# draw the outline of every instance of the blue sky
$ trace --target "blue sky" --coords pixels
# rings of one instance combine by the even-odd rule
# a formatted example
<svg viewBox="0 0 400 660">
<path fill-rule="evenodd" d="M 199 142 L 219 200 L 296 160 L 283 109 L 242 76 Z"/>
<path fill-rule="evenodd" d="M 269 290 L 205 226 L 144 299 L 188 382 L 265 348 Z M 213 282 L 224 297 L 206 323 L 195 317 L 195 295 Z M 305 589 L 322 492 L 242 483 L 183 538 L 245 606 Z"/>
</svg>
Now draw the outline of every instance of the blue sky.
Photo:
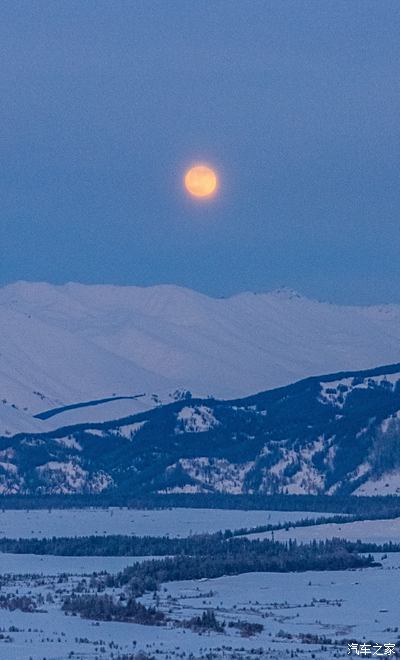
<svg viewBox="0 0 400 660">
<path fill-rule="evenodd" d="M 218 296 L 245 290 L 263 291 L 285 285 L 320 299 L 349 303 L 400 302 L 399 134 L 400 40 L 400 2 L 387 0 L 295 0 L 181 0 L 89 1 L 5 0 L 0 6 L 0 282 L 5 283 L 19 279 L 137 284 L 176 283 Z M 197 160 L 214 164 L 222 179 L 218 197 L 207 203 L 195 203 L 184 194 L 181 181 L 186 167 Z"/>
</svg>

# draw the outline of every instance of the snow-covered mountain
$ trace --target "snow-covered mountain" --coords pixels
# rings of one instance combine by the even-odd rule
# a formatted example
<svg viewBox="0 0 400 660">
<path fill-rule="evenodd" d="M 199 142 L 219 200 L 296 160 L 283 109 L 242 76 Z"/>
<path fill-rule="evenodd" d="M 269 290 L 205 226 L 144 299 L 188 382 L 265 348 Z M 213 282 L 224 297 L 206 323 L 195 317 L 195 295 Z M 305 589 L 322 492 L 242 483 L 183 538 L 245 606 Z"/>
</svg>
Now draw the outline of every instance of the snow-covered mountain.
<svg viewBox="0 0 400 660">
<path fill-rule="evenodd" d="M 285 387 L 271 390 L 245 398 L 228 401 L 189 398 L 167 405 L 162 405 L 116 421 L 78 425 L 46 433 L 39 432 L 0 439 L 0 493 L 40 494 L 91 493 L 115 491 L 123 496 L 159 492 L 186 492 L 329 494 L 400 494 L 400 363 L 364 372 L 350 372 L 309 378 Z"/>
<path fill-rule="evenodd" d="M 173 400 L 175 390 L 190 390 L 195 396 L 236 397 L 287 384 L 310 375 L 348 369 L 362 369 L 397 361 L 400 356 L 400 306 L 361 307 L 339 306 L 310 300 L 286 290 L 263 294 L 244 293 L 224 299 L 215 299 L 187 289 L 167 285 L 144 288 L 72 284 L 57 286 L 44 283 L 20 282 L 0 288 L 0 433 L 56 428 L 70 423 L 114 419 L 153 407 L 156 394 L 163 403 Z M 40 421 L 31 416 L 52 409 L 59 413 Z"/>
</svg>

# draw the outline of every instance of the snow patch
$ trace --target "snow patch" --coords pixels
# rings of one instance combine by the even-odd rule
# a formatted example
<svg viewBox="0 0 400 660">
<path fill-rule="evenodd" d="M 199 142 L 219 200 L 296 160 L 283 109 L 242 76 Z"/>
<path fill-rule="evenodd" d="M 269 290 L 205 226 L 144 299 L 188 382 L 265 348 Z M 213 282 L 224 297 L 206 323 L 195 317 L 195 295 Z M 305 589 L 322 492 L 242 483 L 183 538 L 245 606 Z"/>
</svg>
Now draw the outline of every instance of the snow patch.
<svg viewBox="0 0 400 660">
<path fill-rule="evenodd" d="M 225 459 L 216 459 L 204 457 L 189 459 L 180 459 L 178 463 L 191 479 L 200 483 L 207 487 L 219 492 L 226 492 L 232 494 L 239 494 L 243 492 L 243 486 L 244 480 L 247 474 L 254 466 L 254 461 L 241 464 L 235 464 L 231 463 Z"/>
<path fill-rule="evenodd" d="M 373 496 L 374 495 L 400 495 L 400 471 L 394 471 L 390 473 L 386 473 L 377 479 L 370 479 L 357 488 L 352 494 L 357 495 Z"/>
<path fill-rule="evenodd" d="M 219 425 L 219 423 L 214 416 L 212 410 L 205 405 L 193 407 L 187 406 L 181 409 L 177 416 L 177 421 L 178 423 L 175 430 L 175 433 L 196 433 L 209 431 L 210 429 Z"/>
<path fill-rule="evenodd" d="M 377 376 L 365 378 L 361 380 L 351 377 L 340 379 L 335 381 L 321 382 L 321 390 L 319 400 L 323 403 L 333 405 L 342 409 L 349 394 L 355 390 L 365 389 L 379 387 L 386 387 L 393 391 L 400 381 L 400 373 L 393 374 L 385 374 Z"/>
<path fill-rule="evenodd" d="M 82 447 L 78 441 L 72 436 L 66 436 L 68 437 L 56 438 L 55 440 L 57 443 L 70 449 L 75 449 L 79 451 L 82 451 Z"/>
</svg>

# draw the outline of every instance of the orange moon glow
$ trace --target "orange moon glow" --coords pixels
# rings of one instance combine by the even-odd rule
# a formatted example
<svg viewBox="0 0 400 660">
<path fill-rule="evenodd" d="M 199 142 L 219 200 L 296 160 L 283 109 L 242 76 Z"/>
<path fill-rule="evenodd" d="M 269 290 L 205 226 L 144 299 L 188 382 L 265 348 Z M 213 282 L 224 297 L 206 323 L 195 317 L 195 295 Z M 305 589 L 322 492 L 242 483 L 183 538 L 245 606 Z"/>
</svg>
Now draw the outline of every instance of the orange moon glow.
<svg viewBox="0 0 400 660">
<path fill-rule="evenodd" d="M 216 191 L 218 182 L 217 176 L 215 171 L 206 165 L 195 165 L 186 172 L 184 180 L 185 186 L 188 192 L 193 196 L 199 198 L 203 198 L 210 197 Z"/>
</svg>

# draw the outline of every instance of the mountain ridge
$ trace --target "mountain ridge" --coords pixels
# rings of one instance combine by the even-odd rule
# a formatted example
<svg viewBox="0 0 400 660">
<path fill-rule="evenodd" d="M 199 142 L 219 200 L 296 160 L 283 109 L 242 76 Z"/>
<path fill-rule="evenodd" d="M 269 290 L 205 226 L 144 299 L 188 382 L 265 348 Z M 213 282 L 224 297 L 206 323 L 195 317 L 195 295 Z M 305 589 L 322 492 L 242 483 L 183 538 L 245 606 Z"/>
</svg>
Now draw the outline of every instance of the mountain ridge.
<svg viewBox="0 0 400 660">
<path fill-rule="evenodd" d="M 0 432 L 19 430 L 28 432 L 32 426 L 32 417 L 47 410 L 67 407 L 81 402 L 146 394 L 147 399 L 142 399 L 147 409 L 153 395 L 167 403 L 176 390 L 189 390 L 196 396 L 212 396 L 226 399 L 250 395 L 254 392 L 285 385 L 311 375 L 349 369 L 359 370 L 399 360 L 400 330 L 400 306 L 392 305 L 362 307 L 337 305 L 310 300 L 286 289 L 268 293 L 240 293 L 227 298 L 211 298 L 203 294 L 172 285 L 145 287 L 76 284 L 56 285 L 20 282 L 0 288 L 0 403 Z M 96 408 L 87 406 L 78 412 L 62 412 L 47 428 L 73 421 L 91 421 L 112 416 L 117 406 L 115 402 Z M 18 411 L 18 416 L 11 420 L 12 410 Z"/>
</svg>

